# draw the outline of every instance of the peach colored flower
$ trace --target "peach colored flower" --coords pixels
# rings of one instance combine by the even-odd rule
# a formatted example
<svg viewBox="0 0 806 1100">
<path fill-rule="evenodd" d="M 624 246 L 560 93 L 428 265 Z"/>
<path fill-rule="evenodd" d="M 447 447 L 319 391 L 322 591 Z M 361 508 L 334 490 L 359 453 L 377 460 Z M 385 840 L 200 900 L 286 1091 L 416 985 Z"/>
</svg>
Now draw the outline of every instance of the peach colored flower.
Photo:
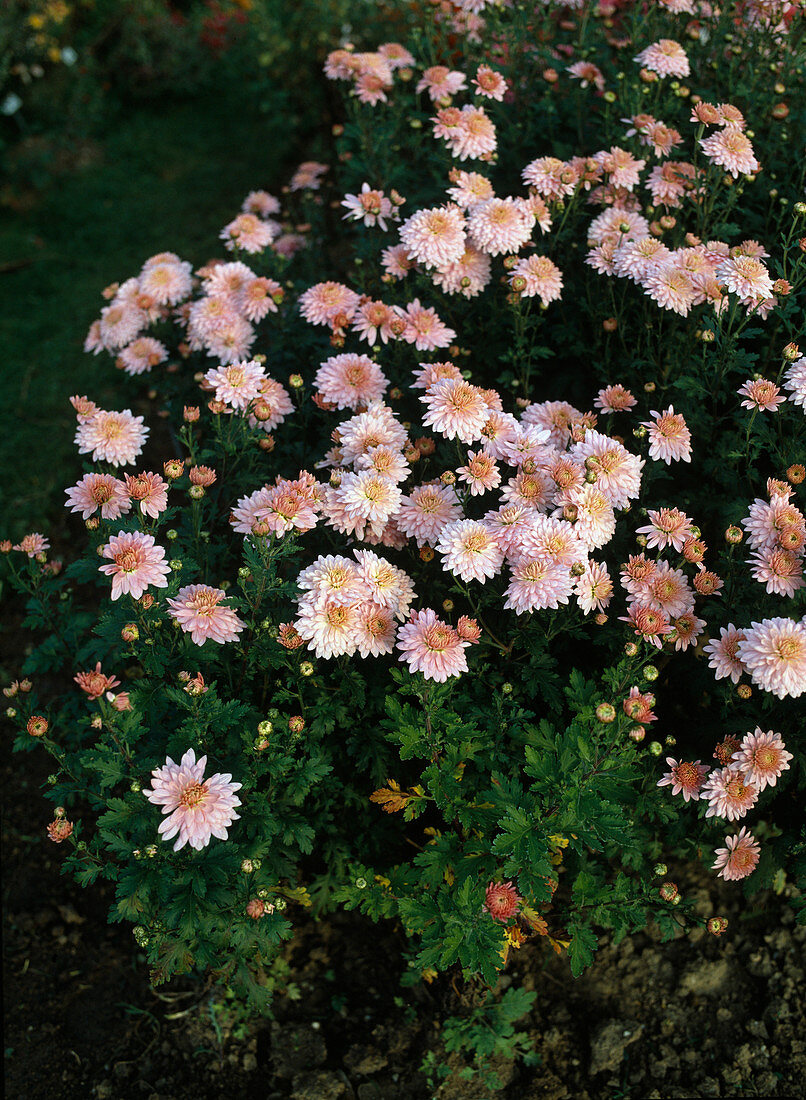
<svg viewBox="0 0 806 1100">
<path fill-rule="evenodd" d="M 131 533 L 122 532 L 112 536 L 103 548 L 102 556 L 112 559 L 112 564 L 99 566 L 99 571 L 112 578 L 111 600 L 117 600 L 122 594 L 130 594 L 135 600 L 143 595 L 149 586 L 163 588 L 168 586 L 167 575 L 170 571 L 163 548 L 156 545 L 152 536 L 136 531 Z"/>
<path fill-rule="evenodd" d="M 725 838 L 726 848 L 715 849 L 716 860 L 712 866 L 712 870 L 718 870 L 718 877 L 722 877 L 727 881 L 735 881 L 747 877 L 755 868 L 758 862 L 760 854 L 760 846 L 751 833 L 743 826 L 739 833 Z"/>
<path fill-rule="evenodd" d="M 162 807 L 162 814 L 167 815 L 158 828 L 163 841 L 177 836 L 173 851 L 178 851 L 187 844 L 198 851 L 204 848 L 213 837 L 224 840 L 228 839 L 228 829 L 240 816 L 234 809 L 242 804 L 235 794 L 241 787 L 241 783 L 232 783 L 232 775 L 217 773 L 203 780 L 207 758 L 203 755 L 197 762 L 194 749 L 188 749 L 178 765 L 168 756 L 165 765 L 152 771 L 152 787 L 143 789 L 142 793 L 152 803 Z"/>
<path fill-rule="evenodd" d="M 201 646 L 209 639 L 221 644 L 236 640 L 246 626 L 233 610 L 222 602 L 226 599 L 226 594 L 223 590 L 200 584 L 195 584 L 180 588 L 175 598 L 168 599 L 169 616 L 178 622 L 183 632 L 190 633 L 192 642 Z"/>
</svg>

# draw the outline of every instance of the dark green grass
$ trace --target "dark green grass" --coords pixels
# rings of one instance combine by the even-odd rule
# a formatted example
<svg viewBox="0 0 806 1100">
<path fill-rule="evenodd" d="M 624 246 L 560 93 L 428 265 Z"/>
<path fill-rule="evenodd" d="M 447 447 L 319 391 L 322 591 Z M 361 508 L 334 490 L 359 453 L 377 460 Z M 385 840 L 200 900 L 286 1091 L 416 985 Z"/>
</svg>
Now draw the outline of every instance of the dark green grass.
<svg viewBox="0 0 806 1100">
<path fill-rule="evenodd" d="M 108 283 L 136 274 L 145 258 L 157 251 L 173 250 L 196 265 L 221 251 L 216 236 L 251 188 L 278 189 L 305 148 L 304 136 L 290 126 L 283 111 L 260 114 L 219 96 L 195 101 L 140 107 L 109 127 L 91 166 L 57 178 L 28 213 L 0 212 L 0 267 L 30 260 L 26 267 L 0 273 L 0 537 L 19 537 L 29 530 L 45 530 L 60 522 L 64 488 L 80 474 L 80 462 L 72 443 L 76 423 L 67 399 L 72 393 L 86 394 L 107 407 L 120 407 L 119 381 L 109 356 L 90 357 L 81 350 L 85 334 L 104 302 L 99 293 Z"/>
</svg>

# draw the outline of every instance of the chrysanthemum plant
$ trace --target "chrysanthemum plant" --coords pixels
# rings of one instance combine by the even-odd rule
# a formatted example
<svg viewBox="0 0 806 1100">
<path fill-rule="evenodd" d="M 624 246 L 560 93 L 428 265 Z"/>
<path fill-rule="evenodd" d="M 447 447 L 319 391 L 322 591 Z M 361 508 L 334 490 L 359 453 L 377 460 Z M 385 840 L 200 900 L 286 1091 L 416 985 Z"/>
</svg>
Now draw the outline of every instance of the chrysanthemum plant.
<svg viewBox="0 0 806 1100">
<path fill-rule="evenodd" d="M 591 962 L 602 933 L 620 938 L 655 921 L 667 938 L 697 921 L 662 861 L 699 860 L 750 890 L 804 875 L 802 697 L 806 689 L 806 627 L 803 594 L 806 363 L 797 346 L 805 283 L 806 205 L 786 141 L 803 140 L 801 16 L 788 6 L 756 2 L 711 13 L 682 0 L 649 7 L 501 8 L 472 1 L 438 5 L 408 43 L 335 50 L 325 71 L 350 91 L 337 164 L 306 162 L 279 199 L 254 191 L 222 234 L 221 255 L 196 270 L 170 252 L 149 258 L 140 272 L 111 289 L 86 346 L 122 368 L 120 408 L 107 411 L 76 395 L 77 445 L 89 464 L 66 494 L 71 514 L 84 520 L 86 550 L 60 570 L 41 534 L 4 546 L 12 570 L 29 593 L 28 624 L 46 635 L 7 692 L 21 750 L 38 744 L 53 754 L 51 839 L 70 846 L 65 865 L 86 885 L 101 875 L 116 883 L 112 919 L 131 921 L 157 982 L 196 966 L 262 1001 L 265 970 L 305 906 L 353 908 L 402 928 L 411 980 L 458 967 L 492 985 L 511 951 L 530 938 L 568 957 L 574 974 Z M 154 436 L 128 406 L 142 401 L 149 386 Z"/>
</svg>

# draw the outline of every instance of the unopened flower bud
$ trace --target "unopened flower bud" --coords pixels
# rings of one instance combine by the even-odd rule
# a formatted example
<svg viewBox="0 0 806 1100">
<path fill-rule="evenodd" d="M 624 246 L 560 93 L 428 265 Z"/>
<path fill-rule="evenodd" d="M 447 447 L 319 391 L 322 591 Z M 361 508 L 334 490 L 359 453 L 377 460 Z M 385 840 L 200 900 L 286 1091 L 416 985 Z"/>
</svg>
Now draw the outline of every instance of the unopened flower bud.
<svg viewBox="0 0 806 1100">
<path fill-rule="evenodd" d="M 668 872 L 667 865 L 663 863 L 659 863 L 654 866 L 653 870 L 653 874 L 658 877 L 665 877 Z"/>
<path fill-rule="evenodd" d="M 156 857 L 158 853 L 157 845 L 151 844 L 146 847 L 145 852 L 147 858 L 152 859 Z"/>
<path fill-rule="evenodd" d="M 13 707 L 9 707 L 5 709 L 5 714 L 8 718 L 13 719 L 17 714 L 17 709 Z"/>
<path fill-rule="evenodd" d="M 122 640 L 128 643 L 133 643 L 139 639 L 139 629 L 136 623 L 126 623 L 121 631 L 121 636 Z"/>
<path fill-rule="evenodd" d="M 664 882 L 659 889 L 658 892 L 661 899 L 667 902 L 674 902 L 674 899 L 678 897 L 678 889 L 675 883 L 671 882 Z"/>
<path fill-rule="evenodd" d="M 191 499 L 195 501 L 200 500 L 205 496 L 206 492 L 205 488 L 200 485 L 191 485 L 188 490 L 188 494 Z"/>
<path fill-rule="evenodd" d="M 305 661 L 300 664 L 299 670 L 302 676 L 307 677 L 311 677 L 314 673 L 314 665 L 309 661 Z"/>
<path fill-rule="evenodd" d="M 624 649 L 625 653 L 628 657 L 632 657 L 636 655 L 638 651 L 638 648 L 636 643 L 630 641 L 626 643 Z"/>
<path fill-rule="evenodd" d="M 427 563 L 433 560 L 434 556 L 434 552 L 432 548 L 426 545 L 421 548 L 419 552 L 420 561 Z"/>
<path fill-rule="evenodd" d="M 513 689 L 513 685 L 509 682 L 504 682 L 501 687 L 502 694 L 508 695 L 512 693 Z"/>
<path fill-rule="evenodd" d="M 367 880 L 362 877 L 360 877 L 355 880 L 355 888 L 362 890 L 367 887 Z"/>
<path fill-rule="evenodd" d="M 254 872 L 254 864 L 252 860 L 248 859 L 243 859 L 241 866 L 241 871 L 246 874 L 250 874 Z"/>
<path fill-rule="evenodd" d="M 140 793 L 142 789 L 141 783 L 135 779 L 130 782 L 130 789 L 131 793 Z"/>
<path fill-rule="evenodd" d="M 656 741 L 652 741 L 649 745 L 649 749 L 650 753 L 654 756 L 659 756 L 663 753 L 663 748 L 660 742 Z"/>
<path fill-rule="evenodd" d="M 656 681 L 660 672 L 655 665 L 647 665 L 643 671 L 643 676 L 647 681 L 652 682 Z"/>
<path fill-rule="evenodd" d="M 183 567 L 183 561 L 180 559 L 169 559 L 169 565 L 170 569 L 175 572 L 180 572 Z"/>
<path fill-rule="evenodd" d="M 793 484 L 801 484 L 806 478 L 806 467 L 801 464 L 793 464 L 787 468 L 786 475 L 789 481 Z"/>
<path fill-rule="evenodd" d="M 741 700 L 746 700 L 752 697 L 752 689 L 749 684 L 739 684 L 736 688 L 736 694 Z"/>
<path fill-rule="evenodd" d="M 783 359 L 788 362 L 793 362 L 801 357 L 799 346 L 796 343 L 790 342 L 783 348 L 782 355 Z"/>
<path fill-rule="evenodd" d="M 734 525 L 730 525 L 725 532 L 725 541 L 733 545 L 740 543 L 743 538 L 743 533 L 740 528 Z"/>
<path fill-rule="evenodd" d="M 305 727 L 305 720 L 300 716 L 292 716 L 289 720 L 288 727 L 291 732 L 295 734 L 301 734 Z"/>
<path fill-rule="evenodd" d="M 295 373 L 290 375 L 288 380 L 290 385 L 292 389 L 300 389 L 304 386 L 304 381 L 301 375 Z"/>
<path fill-rule="evenodd" d="M 612 723 L 616 717 L 616 708 L 610 703 L 605 702 L 598 705 L 596 709 L 596 716 L 599 721 L 606 724 Z"/>
<path fill-rule="evenodd" d="M 169 480 L 175 480 L 182 476 L 184 472 L 184 462 L 180 459 L 176 458 L 167 460 L 164 464 L 163 468 L 166 476 Z"/>
<path fill-rule="evenodd" d="M 618 330 L 618 321 L 616 317 L 611 317 L 605 319 L 602 323 L 603 330 L 608 333 L 612 333 Z"/>
<path fill-rule="evenodd" d="M 722 935 L 728 926 L 728 919 L 724 917 L 713 917 L 708 920 L 706 927 L 709 933 L 718 937 Z"/>
<path fill-rule="evenodd" d="M 170 541 L 175 541 L 178 537 L 178 531 L 172 528 L 167 530 L 165 534 L 166 539 Z"/>
</svg>

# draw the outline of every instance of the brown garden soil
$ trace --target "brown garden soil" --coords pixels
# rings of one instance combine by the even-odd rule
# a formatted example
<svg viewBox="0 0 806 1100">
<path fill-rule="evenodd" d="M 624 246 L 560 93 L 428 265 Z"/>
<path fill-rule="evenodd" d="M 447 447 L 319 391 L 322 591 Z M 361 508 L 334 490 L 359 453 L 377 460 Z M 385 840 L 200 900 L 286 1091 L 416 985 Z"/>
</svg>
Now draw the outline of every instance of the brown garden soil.
<svg viewBox="0 0 806 1100">
<path fill-rule="evenodd" d="M 41 796 L 47 762 L 35 754 L 4 761 L 5 811 L 3 834 L 6 1096 L 11 1100 L 248 1100 L 418 1100 L 435 1095 L 419 1068 L 427 1051 L 441 1052 L 440 1021 L 468 1010 L 459 977 L 409 989 L 400 988 L 400 940 L 393 926 L 375 927 L 353 913 L 312 920 L 300 909 L 293 913 L 297 934 L 278 968 L 272 1020 L 240 1021 L 220 991 L 188 978 L 153 991 L 128 927 L 105 922 L 111 894 L 100 887 L 82 890 L 60 874 L 61 851 L 44 837 L 46 805 Z M 784 895 L 767 894 L 747 904 L 741 894 L 700 871 L 687 883 L 681 871 L 677 881 L 700 915 L 727 914 L 731 927 L 719 940 L 700 929 L 665 945 L 648 933 L 600 951 L 595 967 L 576 982 L 543 941 L 530 943 L 513 955 L 501 980 L 538 991 L 533 1010 L 516 1026 L 527 1033 L 540 1060 L 531 1065 L 504 1063 L 496 1067 L 504 1087 L 495 1095 L 522 1100 L 767 1096 L 806 1096 L 806 1020 L 803 997 L 806 928 L 796 926 Z M 439 1100 L 473 1100 L 493 1094 L 453 1075 L 442 1087 Z"/>
</svg>

